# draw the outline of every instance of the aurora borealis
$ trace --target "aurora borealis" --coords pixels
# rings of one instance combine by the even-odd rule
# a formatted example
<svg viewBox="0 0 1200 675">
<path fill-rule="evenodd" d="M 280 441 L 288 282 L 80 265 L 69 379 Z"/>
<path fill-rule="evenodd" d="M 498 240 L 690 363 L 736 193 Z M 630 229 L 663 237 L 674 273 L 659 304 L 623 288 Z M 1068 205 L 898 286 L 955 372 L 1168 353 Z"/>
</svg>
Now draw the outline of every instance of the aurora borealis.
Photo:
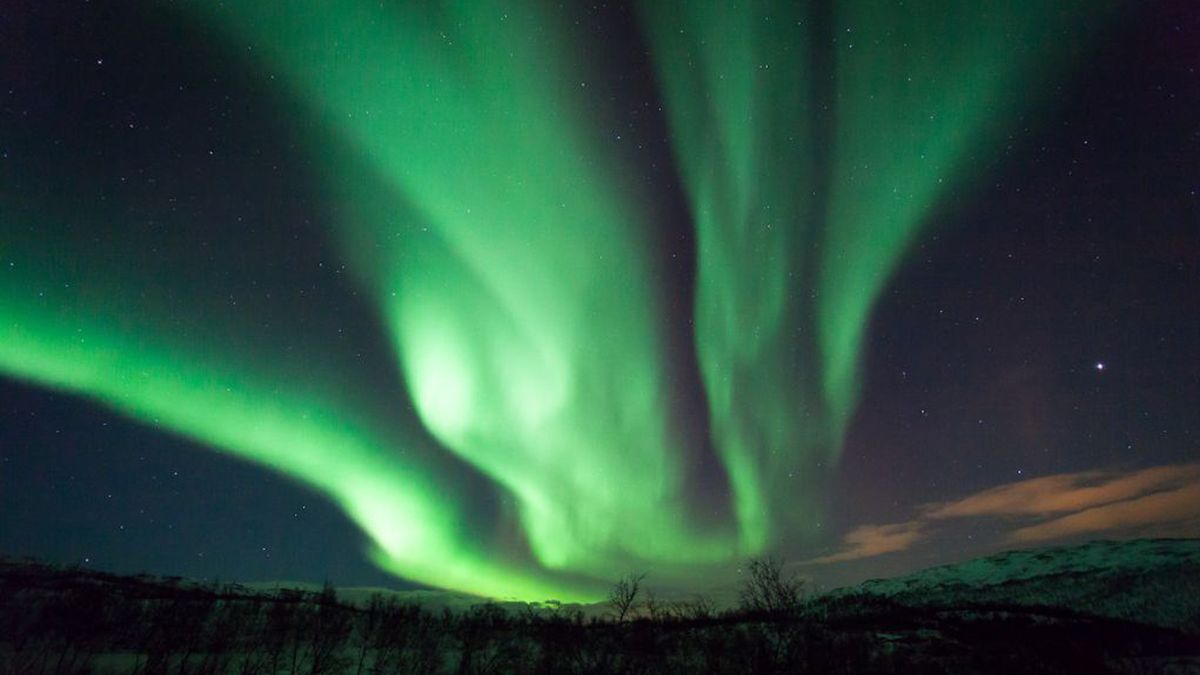
<svg viewBox="0 0 1200 675">
<path fill-rule="evenodd" d="M 139 58 L 130 100 L 145 96 L 147 113 L 71 124 L 48 110 L 109 110 L 107 99 L 84 80 L 55 79 L 43 111 L 6 128 L 0 207 L 0 374 L 23 385 L 60 391 L 151 429 L 286 475 L 329 499 L 363 530 L 375 565 L 415 583 L 506 599 L 595 601 L 615 576 L 641 569 L 678 586 L 724 575 L 744 557 L 821 544 L 834 480 L 862 394 L 863 356 L 875 306 L 949 200 L 980 192 L 1013 135 L 1059 104 L 1053 95 L 1090 59 L 1115 10 L 1096 2 L 744 3 L 642 2 L 624 9 L 627 35 L 608 43 L 579 25 L 585 11 L 539 3 L 463 2 L 210 3 L 123 3 L 121 16 L 146 18 L 146 40 L 167 62 Z M 222 77 L 259 98 L 229 146 L 216 151 L 194 132 L 218 119 L 156 68 L 213 92 Z M 629 92 L 649 89 L 655 101 L 627 143 L 614 142 Z M 15 58 L 16 80 L 40 83 L 37 66 Z M 155 128 L 139 141 L 121 134 Z M 126 159 L 110 164 L 96 147 Z"/>
</svg>

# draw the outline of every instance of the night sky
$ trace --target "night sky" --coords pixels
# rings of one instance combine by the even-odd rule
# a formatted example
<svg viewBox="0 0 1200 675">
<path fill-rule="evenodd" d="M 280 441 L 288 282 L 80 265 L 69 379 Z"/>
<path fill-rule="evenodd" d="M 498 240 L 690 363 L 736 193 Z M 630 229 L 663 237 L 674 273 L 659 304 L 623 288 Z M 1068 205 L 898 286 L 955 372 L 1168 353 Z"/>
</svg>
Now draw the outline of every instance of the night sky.
<svg viewBox="0 0 1200 675">
<path fill-rule="evenodd" d="M 1200 536 L 1200 12 L 1192 2 L 751 2 L 715 9 L 707 3 L 309 3 L 118 2 L 8 2 L 0 10 L 0 553 L 113 570 L 211 578 L 437 587 L 519 599 L 596 600 L 616 576 L 640 570 L 665 589 L 728 588 L 746 558 L 771 552 L 826 587 L 1018 547 L 1140 536 Z"/>
</svg>

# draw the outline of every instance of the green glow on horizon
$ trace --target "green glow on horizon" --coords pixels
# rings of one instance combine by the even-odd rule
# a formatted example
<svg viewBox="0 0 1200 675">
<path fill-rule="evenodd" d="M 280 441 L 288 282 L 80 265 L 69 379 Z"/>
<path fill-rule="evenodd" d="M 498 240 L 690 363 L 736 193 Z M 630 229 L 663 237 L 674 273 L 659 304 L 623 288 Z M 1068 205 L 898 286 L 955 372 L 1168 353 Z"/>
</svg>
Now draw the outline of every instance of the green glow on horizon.
<svg viewBox="0 0 1200 675">
<path fill-rule="evenodd" d="M 323 392 L 345 389 L 313 372 L 313 364 L 288 363 L 281 357 L 269 372 L 246 354 L 209 352 L 204 343 L 169 330 L 172 322 L 154 314 L 154 307 L 134 297 L 118 297 L 106 288 L 62 282 L 79 261 L 75 255 L 21 249 L 19 238 L 0 238 L 4 251 L 26 253 L 24 265 L 10 267 L 0 278 L 0 364 L 6 373 L 60 389 L 85 392 L 121 412 L 293 475 L 326 493 L 363 527 L 384 557 L 412 578 L 480 594 L 504 597 L 594 599 L 598 586 L 578 590 L 544 579 L 482 547 L 464 526 L 471 518 L 456 507 L 465 498 L 444 481 L 452 468 L 425 453 L 413 439 L 398 437 L 361 416 L 349 400 L 334 398 Z M 0 212 L 11 233 L 21 230 L 12 211 Z M 379 451 L 399 444 L 405 448 L 403 455 Z"/>
<path fill-rule="evenodd" d="M 89 261 L 85 250 L 52 251 L 31 234 L 45 216 L 0 202 L 0 253 L 27 256 L 20 266 L 0 271 L 0 373 L 89 396 L 129 416 L 291 475 L 334 499 L 370 536 L 377 565 L 412 580 L 494 597 L 586 601 L 601 598 L 609 580 L 631 569 L 652 569 L 659 578 L 682 579 L 812 531 L 822 481 L 833 465 L 856 399 L 858 355 L 872 304 L 945 189 L 971 175 L 969 165 L 1027 102 L 1019 89 L 1059 55 L 1050 41 L 1082 18 L 1084 5 L 1050 11 L 1031 1 L 985 10 L 972 3 L 937 3 L 938 12 L 882 9 L 880 3 L 837 3 L 828 23 L 839 39 L 830 48 L 806 10 L 755 2 L 723 9 L 712 3 L 644 2 L 641 16 L 657 69 L 674 150 L 697 233 L 696 344 L 715 450 L 729 478 L 733 522 L 715 524 L 691 511 L 680 420 L 673 417 L 665 357 L 665 320 L 653 288 L 652 197 L 628 178 L 637 168 L 601 142 L 603 113 L 590 97 L 587 64 L 573 52 L 571 28 L 563 15 L 486 0 L 443 2 L 439 13 L 337 0 L 285 12 L 273 3 L 212 3 L 193 0 L 190 9 L 254 51 L 335 139 L 311 141 L 335 200 L 335 234 L 346 263 L 388 329 L 396 362 L 423 429 L 396 429 L 387 412 L 406 400 L 364 402 L 347 372 L 313 345 L 268 364 L 246 317 L 230 315 L 229 340 L 210 340 L 178 327 L 166 304 L 137 299 L 133 274 Z M 475 514 L 469 486 L 482 475 L 513 513 Z M 61 270 L 83 270 L 86 289 L 62 287 Z M 496 547 L 492 533 L 518 530 L 519 543 Z"/>
</svg>

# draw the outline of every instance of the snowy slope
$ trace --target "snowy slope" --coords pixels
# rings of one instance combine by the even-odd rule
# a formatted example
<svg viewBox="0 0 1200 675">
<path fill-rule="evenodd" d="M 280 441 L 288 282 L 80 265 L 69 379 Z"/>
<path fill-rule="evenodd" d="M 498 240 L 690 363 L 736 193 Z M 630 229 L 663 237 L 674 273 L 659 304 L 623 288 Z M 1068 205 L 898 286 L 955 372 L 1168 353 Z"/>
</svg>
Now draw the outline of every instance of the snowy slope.
<svg viewBox="0 0 1200 675">
<path fill-rule="evenodd" d="M 960 563 L 930 568 L 907 576 L 869 581 L 828 594 L 831 599 L 862 597 L 885 598 L 900 605 L 915 607 L 1014 606 L 1051 608 L 1196 631 L 1200 629 L 1200 539 L 1145 539 L 1125 541 L 1096 541 L 1084 545 L 1011 551 Z"/>
</svg>

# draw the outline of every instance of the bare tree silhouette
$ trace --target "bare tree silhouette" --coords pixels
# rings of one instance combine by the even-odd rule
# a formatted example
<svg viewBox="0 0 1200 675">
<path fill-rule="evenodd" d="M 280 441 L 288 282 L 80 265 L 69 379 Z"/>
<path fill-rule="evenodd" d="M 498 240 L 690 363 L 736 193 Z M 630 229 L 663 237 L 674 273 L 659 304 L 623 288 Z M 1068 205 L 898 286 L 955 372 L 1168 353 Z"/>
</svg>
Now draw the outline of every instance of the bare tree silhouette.
<svg viewBox="0 0 1200 675">
<path fill-rule="evenodd" d="M 646 573 L 636 574 L 630 573 L 618 579 L 609 592 L 608 603 L 612 608 L 618 622 L 624 621 L 634 607 L 640 590 L 641 582 L 646 578 Z"/>
<path fill-rule="evenodd" d="M 748 560 L 747 575 L 740 590 L 741 607 L 744 611 L 776 615 L 793 613 L 799 609 L 805 593 L 805 580 L 796 575 L 785 575 L 782 560 L 770 556 Z"/>
</svg>

